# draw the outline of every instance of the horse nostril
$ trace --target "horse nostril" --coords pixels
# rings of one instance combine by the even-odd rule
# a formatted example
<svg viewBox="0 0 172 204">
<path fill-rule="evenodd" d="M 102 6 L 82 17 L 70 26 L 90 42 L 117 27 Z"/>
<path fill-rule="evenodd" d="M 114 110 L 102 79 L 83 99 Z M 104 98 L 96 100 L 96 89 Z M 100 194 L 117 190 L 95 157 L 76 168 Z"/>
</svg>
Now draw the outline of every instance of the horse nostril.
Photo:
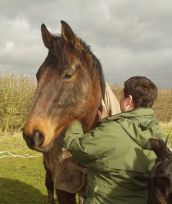
<svg viewBox="0 0 172 204">
<path fill-rule="evenodd" d="M 26 142 L 29 148 L 30 146 L 30 149 L 33 145 L 33 142 L 32 137 L 31 137 L 26 134 L 25 133 L 23 130 L 23 137 Z"/>
<path fill-rule="evenodd" d="M 33 141 L 35 146 L 39 146 L 43 144 L 44 140 L 44 134 L 38 130 L 35 130 L 33 133 Z"/>
</svg>

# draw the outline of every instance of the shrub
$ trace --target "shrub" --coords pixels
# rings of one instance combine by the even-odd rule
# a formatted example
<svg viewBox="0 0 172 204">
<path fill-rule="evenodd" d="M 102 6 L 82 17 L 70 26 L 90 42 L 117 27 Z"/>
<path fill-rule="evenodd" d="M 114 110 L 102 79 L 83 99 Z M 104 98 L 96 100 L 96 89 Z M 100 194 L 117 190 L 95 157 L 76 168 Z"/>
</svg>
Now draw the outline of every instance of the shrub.
<svg viewBox="0 0 172 204">
<path fill-rule="evenodd" d="M 0 78 L 0 131 L 12 131 L 21 130 L 24 126 L 31 102 L 33 98 L 36 87 L 36 83 L 35 80 L 33 80 L 25 76 L 21 76 L 21 77 L 15 75 L 9 74 L 5 74 L 4 76 Z M 157 99 L 153 107 L 154 110 L 157 117 L 162 122 L 166 123 L 172 121 L 172 89 L 159 89 L 159 94 Z M 122 88 L 119 86 L 113 86 L 115 85 L 111 86 L 111 87 L 118 99 L 120 99 L 121 93 Z"/>
<path fill-rule="evenodd" d="M 18 77 L 14 75 L 8 74 L 4 75 L 6 76 L 0 78 L 0 131 L 4 131 L 21 130 L 25 122 L 26 116 L 32 100 L 34 94 L 35 88 L 35 82 L 27 77 L 26 76 Z"/>
</svg>

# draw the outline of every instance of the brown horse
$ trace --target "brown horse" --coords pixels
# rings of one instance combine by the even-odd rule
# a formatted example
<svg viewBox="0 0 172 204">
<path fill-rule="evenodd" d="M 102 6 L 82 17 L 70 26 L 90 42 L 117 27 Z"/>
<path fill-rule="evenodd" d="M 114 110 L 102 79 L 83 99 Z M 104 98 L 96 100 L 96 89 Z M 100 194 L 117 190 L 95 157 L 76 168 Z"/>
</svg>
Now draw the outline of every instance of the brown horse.
<svg viewBox="0 0 172 204">
<path fill-rule="evenodd" d="M 155 164 L 155 165 L 152 170 L 151 175 L 149 189 L 149 199 L 148 204 L 172 204 L 172 152 L 168 149 L 167 145 L 167 141 L 165 142 L 161 140 L 153 139 L 153 137 L 150 141 L 151 147 L 157 156 L 157 158 Z"/>
<path fill-rule="evenodd" d="M 40 67 L 36 75 L 38 82 L 37 88 L 23 132 L 23 136 L 29 148 L 43 152 L 44 162 L 46 173 L 46 185 L 49 198 L 48 203 L 54 204 L 54 184 L 56 190 L 58 199 L 60 204 L 72 204 L 76 203 L 75 198 L 75 193 L 79 191 L 84 185 L 84 180 L 85 170 L 76 163 L 68 152 L 63 149 L 62 137 L 65 130 L 72 121 L 77 120 L 81 121 L 83 128 L 85 132 L 93 128 L 97 120 L 97 113 L 98 109 L 101 105 L 102 98 L 104 97 L 105 83 L 100 62 L 98 60 L 83 41 L 77 37 L 67 23 L 61 21 L 62 26 L 61 35 L 57 36 L 52 35 L 43 23 L 41 28 L 44 45 L 48 48 L 48 55 L 43 63 Z"/>
</svg>

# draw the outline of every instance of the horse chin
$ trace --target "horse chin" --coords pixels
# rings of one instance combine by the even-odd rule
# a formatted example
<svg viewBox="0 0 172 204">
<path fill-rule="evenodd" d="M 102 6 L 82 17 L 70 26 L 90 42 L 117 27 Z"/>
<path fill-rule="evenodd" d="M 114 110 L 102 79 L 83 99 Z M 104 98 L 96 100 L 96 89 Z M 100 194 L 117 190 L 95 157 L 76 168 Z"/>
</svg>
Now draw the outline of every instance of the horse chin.
<svg viewBox="0 0 172 204">
<path fill-rule="evenodd" d="M 53 140 L 45 146 L 44 147 L 40 146 L 38 146 L 28 147 L 39 152 L 45 153 L 46 152 L 50 151 L 52 148 L 53 144 Z"/>
</svg>

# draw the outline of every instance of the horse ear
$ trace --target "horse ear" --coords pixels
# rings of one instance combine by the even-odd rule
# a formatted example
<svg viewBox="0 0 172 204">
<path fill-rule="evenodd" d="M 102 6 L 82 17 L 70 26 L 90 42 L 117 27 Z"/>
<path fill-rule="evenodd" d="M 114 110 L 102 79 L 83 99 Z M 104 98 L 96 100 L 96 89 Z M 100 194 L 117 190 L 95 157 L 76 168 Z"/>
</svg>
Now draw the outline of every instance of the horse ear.
<svg viewBox="0 0 172 204">
<path fill-rule="evenodd" d="M 70 27 L 65 21 L 61 21 L 62 29 L 61 31 L 63 39 L 69 44 L 73 46 L 73 47 L 77 49 L 81 49 L 82 47 L 82 46 L 79 39 L 78 38 L 74 33 Z"/>
<path fill-rule="evenodd" d="M 51 48 L 51 44 L 53 43 L 51 43 L 54 37 L 53 36 L 48 30 L 44 24 L 42 24 L 41 28 L 42 38 L 45 46 L 49 49 Z"/>
</svg>

